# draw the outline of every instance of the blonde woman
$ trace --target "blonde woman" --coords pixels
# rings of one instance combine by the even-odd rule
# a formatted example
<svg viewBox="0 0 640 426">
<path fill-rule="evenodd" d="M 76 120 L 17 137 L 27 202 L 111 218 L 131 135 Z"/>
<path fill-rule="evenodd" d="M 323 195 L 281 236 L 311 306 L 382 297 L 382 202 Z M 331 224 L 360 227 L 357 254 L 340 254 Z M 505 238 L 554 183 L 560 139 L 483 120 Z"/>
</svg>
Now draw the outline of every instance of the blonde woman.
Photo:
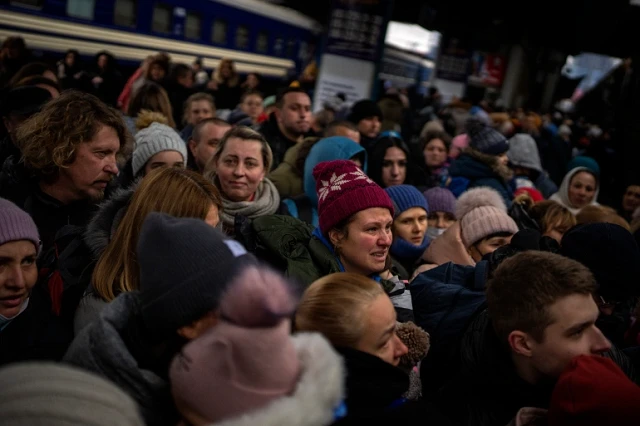
<svg viewBox="0 0 640 426">
<path fill-rule="evenodd" d="M 216 70 L 212 81 L 209 83 L 208 88 L 214 92 L 217 108 L 224 110 L 231 110 L 235 109 L 239 102 L 242 94 L 242 90 L 239 77 L 236 71 L 234 62 L 228 58 L 223 58 L 220 62 Z"/>
<path fill-rule="evenodd" d="M 270 171 L 273 160 L 272 151 L 267 142 L 261 134 L 245 126 L 238 126 L 227 132 L 220 142 L 215 153 L 205 168 L 205 175 L 218 189 L 222 197 L 223 209 L 221 216 L 223 228 L 228 235 L 234 235 L 234 226 L 237 217 L 241 216 L 252 219 L 262 216 L 276 214 L 288 214 L 286 207 L 281 203 L 279 194 L 275 186 L 266 176 Z"/>
<path fill-rule="evenodd" d="M 207 180 L 195 172 L 177 168 L 164 168 L 152 171 L 143 179 L 135 190 L 122 191 L 102 206 L 88 227 L 85 239 L 97 260 L 92 276 L 91 285 L 82 299 L 75 315 L 74 327 L 76 334 L 98 316 L 99 312 L 120 293 L 129 292 L 138 289 L 139 281 L 136 248 L 139 233 L 145 218 L 152 212 L 161 212 L 177 217 L 199 218 L 212 226 L 218 226 L 222 203 L 217 189 Z"/>
<path fill-rule="evenodd" d="M 419 402 L 407 401 L 402 396 L 409 389 L 409 375 L 398 366 L 402 357 L 408 353 L 408 349 L 396 333 L 397 328 L 396 313 L 389 297 L 378 283 L 363 275 L 351 273 L 335 273 L 316 280 L 304 293 L 295 315 L 295 329 L 299 332 L 317 332 L 323 335 L 343 357 L 347 371 L 346 388 L 347 424 L 375 424 L 414 424 L 441 424 L 429 420 L 430 414 Z"/>
</svg>

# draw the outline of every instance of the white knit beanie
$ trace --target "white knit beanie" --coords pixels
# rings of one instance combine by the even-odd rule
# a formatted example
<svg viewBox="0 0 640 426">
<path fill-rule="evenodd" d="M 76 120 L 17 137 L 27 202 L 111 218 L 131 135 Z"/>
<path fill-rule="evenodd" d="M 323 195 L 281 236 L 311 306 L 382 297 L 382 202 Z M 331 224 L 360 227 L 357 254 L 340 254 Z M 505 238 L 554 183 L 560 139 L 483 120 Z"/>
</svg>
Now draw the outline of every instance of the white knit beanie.
<svg viewBox="0 0 640 426">
<path fill-rule="evenodd" d="M 160 152 L 167 151 L 176 151 L 181 154 L 186 164 L 188 154 L 186 144 L 175 130 L 168 126 L 160 123 L 152 123 L 150 126 L 137 132 L 135 136 L 135 146 L 132 159 L 133 176 L 137 176 L 151 157 Z"/>
<path fill-rule="evenodd" d="M 461 233 L 462 241 L 466 248 L 493 234 L 503 232 L 508 232 L 514 234 L 518 232 L 518 227 L 512 218 L 508 215 L 506 206 L 502 198 L 498 192 L 488 187 L 479 187 L 464 192 L 457 201 L 456 206 L 456 216 L 460 222 Z"/>
<path fill-rule="evenodd" d="M 112 383 L 91 373 L 69 366 L 47 362 L 28 362 L 8 365 L 0 370 L 0 426 L 29 426 L 38 425 L 59 426 L 81 425 L 104 426 L 112 425 L 129 426 L 143 426 L 144 423 L 138 411 L 138 407 L 132 398 Z"/>
</svg>

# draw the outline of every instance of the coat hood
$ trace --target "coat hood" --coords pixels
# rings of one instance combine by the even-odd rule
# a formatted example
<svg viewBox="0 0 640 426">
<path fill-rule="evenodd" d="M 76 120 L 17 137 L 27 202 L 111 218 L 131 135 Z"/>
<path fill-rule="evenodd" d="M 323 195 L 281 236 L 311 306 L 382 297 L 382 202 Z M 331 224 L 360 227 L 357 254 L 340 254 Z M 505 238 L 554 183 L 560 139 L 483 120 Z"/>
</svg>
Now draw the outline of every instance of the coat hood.
<svg viewBox="0 0 640 426">
<path fill-rule="evenodd" d="M 90 249 L 94 258 L 98 259 L 104 251 L 113 236 L 125 213 L 137 185 L 138 182 L 128 188 L 120 188 L 115 191 L 111 197 L 100 205 L 99 209 L 88 224 L 84 236 L 85 242 Z"/>
<path fill-rule="evenodd" d="M 357 155 L 362 155 L 364 159 L 363 167 L 363 171 L 367 173 L 367 155 L 366 151 L 363 147 L 352 140 L 345 137 L 336 136 L 323 139 L 317 142 L 310 151 L 304 165 L 303 184 L 305 193 L 316 207 L 318 203 L 316 191 L 316 183 L 313 177 L 313 170 L 316 165 L 324 161 L 341 160 L 348 160 Z"/>
<path fill-rule="evenodd" d="M 147 424 L 165 424 L 172 416 L 176 416 L 168 383 L 152 371 L 140 368 L 137 361 L 126 345 L 123 337 L 127 325 L 133 316 L 137 306 L 137 292 L 131 292 L 122 294 L 106 307 L 98 318 L 83 330 L 74 340 L 64 357 L 63 362 L 78 366 L 110 380 L 136 400 L 139 406 Z"/>
<path fill-rule="evenodd" d="M 532 136 L 524 133 L 520 133 L 513 136 L 509 141 L 509 150 L 507 153 L 510 163 L 516 166 L 534 170 L 542 174 L 543 170 L 537 145 Z"/>
<path fill-rule="evenodd" d="M 315 333 L 300 333 L 293 336 L 293 340 L 303 369 L 297 385 L 292 395 L 277 400 L 263 408 L 246 414 L 237 418 L 217 422 L 215 426 L 325 426 L 333 423 L 336 411 L 342 404 L 344 397 L 344 381 L 345 371 L 342 359 L 332 348 L 325 338 Z"/>
<path fill-rule="evenodd" d="M 571 180 L 578 172 L 586 171 L 592 173 L 594 172 L 586 167 L 576 167 L 567 173 L 563 179 L 559 190 L 549 198 L 549 199 L 557 202 L 565 207 L 575 215 L 579 213 L 581 209 L 579 208 L 575 208 L 570 202 L 568 193 Z M 597 180 L 597 187 L 592 201 L 589 205 L 599 205 L 598 200 L 600 188 L 600 184 Z"/>
<path fill-rule="evenodd" d="M 494 178 L 500 179 L 504 182 L 508 182 L 512 177 L 512 173 L 508 167 L 499 162 L 497 157 L 492 155 L 484 154 L 472 148 L 467 148 L 463 153 L 449 168 L 449 174 L 452 176 L 460 176 L 471 179 Z"/>
</svg>

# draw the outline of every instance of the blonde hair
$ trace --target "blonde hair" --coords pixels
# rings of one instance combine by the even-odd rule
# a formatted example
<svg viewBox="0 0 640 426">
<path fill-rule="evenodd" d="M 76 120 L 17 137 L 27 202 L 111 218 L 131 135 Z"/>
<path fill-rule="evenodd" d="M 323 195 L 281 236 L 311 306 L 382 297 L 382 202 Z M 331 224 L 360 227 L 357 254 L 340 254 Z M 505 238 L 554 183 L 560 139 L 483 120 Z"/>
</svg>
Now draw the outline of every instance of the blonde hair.
<svg viewBox="0 0 640 426">
<path fill-rule="evenodd" d="M 164 124 L 171 127 L 168 118 L 161 113 L 147 110 L 142 110 L 138 115 L 135 122 L 136 128 L 139 131 L 148 127 L 153 123 L 157 123 Z"/>
<path fill-rule="evenodd" d="M 236 87 L 239 83 L 239 77 L 237 73 L 235 68 L 235 64 L 232 59 L 228 58 L 222 58 L 219 63 L 216 69 L 214 78 L 216 82 L 220 83 L 224 83 L 225 79 L 222 77 L 221 70 L 223 66 L 228 64 L 230 67 L 231 75 L 227 81 L 226 79 L 226 84 L 230 87 Z"/>
<path fill-rule="evenodd" d="M 625 219 L 618 215 L 614 209 L 606 206 L 588 205 L 581 209 L 581 210 L 576 217 L 578 224 L 597 223 L 612 223 L 621 226 L 631 232 L 631 228 L 629 224 Z"/>
<path fill-rule="evenodd" d="M 269 173 L 273 162 L 273 153 L 268 143 L 262 134 L 246 126 L 236 126 L 227 132 L 220 141 L 214 154 L 205 166 L 204 173 L 205 177 L 215 183 L 217 180 L 216 169 L 216 165 L 229 140 L 235 138 L 245 141 L 253 141 L 260 142 L 261 146 L 261 154 L 265 171 L 265 175 Z"/>
<path fill-rule="evenodd" d="M 522 205 L 529 215 L 538 225 L 543 234 L 555 227 L 563 228 L 567 230 L 571 228 L 577 224 L 576 217 L 564 206 L 552 200 L 546 200 L 535 203 L 529 194 L 524 193 L 519 195 L 514 199 L 514 203 Z"/>
<path fill-rule="evenodd" d="M 203 92 L 197 92 L 197 93 L 190 95 L 184 103 L 183 110 L 183 123 L 187 123 L 188 116 L 191 106 L 193 102 L 202 101 L 206 101 L 210 103 L 212 110 L 215 116 L 216 108 L 214 98 L 210 94 Z"/>
<path fill-rule="evenodd" d="M 347 273 L 334 273 L 317 280 L 307 288 L 298 307 L 295 318 L 295 326 L 297 331 L 309 331 L 322 333 L 334 346 L 355 347 L 364 333 L 366 310 L 380 296 L 385 295 L 384 291 L 380 285 L 371 279 L 359 274 Z"/>
<path fill-rule="evenodd" d="M 172 167 L 153 170 L 146 176 L 135 191 L 124 215 L 113 237 L 100 257 L 94 270 L 92 280 L 95 291 L 104 300 L 110 302 L 120 293 L 133 291 L 139 289 L 139 277 L 136 250 L 139 234 L 145 219 L 150 212 L 161 212 L 177 217 L 206 218 L 212 205 L 222 210 L 222 202 L 219 192 L 212 184 L 199 174 L 191 171 Z"/>
</svg>

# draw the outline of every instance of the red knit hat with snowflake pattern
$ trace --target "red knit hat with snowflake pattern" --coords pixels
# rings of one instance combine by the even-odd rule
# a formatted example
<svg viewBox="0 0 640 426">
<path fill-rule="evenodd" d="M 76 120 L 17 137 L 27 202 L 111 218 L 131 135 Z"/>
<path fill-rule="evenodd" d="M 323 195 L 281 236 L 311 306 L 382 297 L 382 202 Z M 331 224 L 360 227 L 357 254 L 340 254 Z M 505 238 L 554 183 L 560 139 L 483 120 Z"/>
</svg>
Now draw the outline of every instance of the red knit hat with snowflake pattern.
<svg viewBox="0 0 640 426">
<path fill-rule="evenodd" d="M 393 217 L 394 208 L 391 200 L 387 193 L 352 162 L 347 160 L 324 161 L 316 165 L 313 170 L 313 175 L 316 182 L 316 190 L 318 198 L 318 212 L 320 229 L 324 235 L 336 225 L 358 212 L 366 209 L 379 207 L 388 209 Z"/>
</svg>

